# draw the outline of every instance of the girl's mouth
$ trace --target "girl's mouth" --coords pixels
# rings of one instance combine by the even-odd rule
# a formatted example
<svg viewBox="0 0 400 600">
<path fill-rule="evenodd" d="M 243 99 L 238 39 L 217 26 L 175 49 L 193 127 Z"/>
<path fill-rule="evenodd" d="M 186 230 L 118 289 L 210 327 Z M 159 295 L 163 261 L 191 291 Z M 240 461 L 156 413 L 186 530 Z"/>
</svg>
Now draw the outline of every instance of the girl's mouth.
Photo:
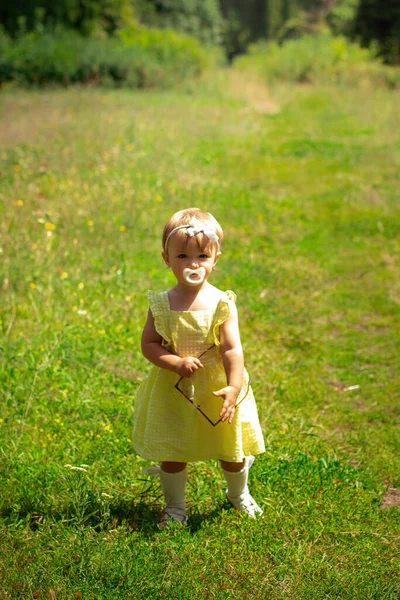
<svg viewBox="0 0 400 600">
<path fill-rule="evenodd" d="M 185 281 L 188 285 L 198 285 L 202 283 L 205 279 L 206 271 L 204 267 L 200 267 L 196 269 L 185 268 L 183 272 L 183 277 Z"/>
</svg>

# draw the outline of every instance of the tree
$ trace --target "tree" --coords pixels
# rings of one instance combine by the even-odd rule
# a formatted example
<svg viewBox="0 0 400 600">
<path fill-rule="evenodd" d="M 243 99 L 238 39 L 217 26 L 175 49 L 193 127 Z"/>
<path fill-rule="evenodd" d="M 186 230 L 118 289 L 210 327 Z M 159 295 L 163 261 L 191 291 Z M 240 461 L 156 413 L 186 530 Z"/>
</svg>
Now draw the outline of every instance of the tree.
<svg viewBox="0 0 400 600">
<path fill-rule="evenodd" d="M 267 39 L 275 39 L 279 37 L 279 32 L 284 23 L 284 0 L 267 0 L 266 5 L 267 8 L 266 13 L 266 33 Z"/>
<path fill-rule="evenodd" d="M 312 20 L 316 22 L 320 22 L 324 20 L 328 15 L 332 9 L 340 0 L 300 0 L 300 5 L 302 9 L 306 11 Z"/>
<path fill-rule="evenodd" d="M 52 26 L 56 24 L 62 24 L 70 28 L 76 29 L 85 34 L 89 34 L 99 29 L 111 32 L 115 30 L 121 22 L 132 16 L 131 0 L 14 0 L 8 0 L 0 5 L 0 22 L 10 33 L 16 33 L 23 23 L 27 30 L 32 30 L 40 20 L 45 26 Z"/>
<path fill-rule="evenodd" d="M 342 34 L 343 35 L 351 36 L 354 26 L 355 19 L 359 4 L 359 0 L 341 0 L 336 4 L 335 4 L 327 17 L 327 22 L 333 34 L 338 35 Z"/>
<path fill-rule="evenodd" d="M 326 26 L 326 22 L 333 9 L 342 4 L 350 2 L 358 2 L 358 0 L 220 0 L 221 9 L 225 24 L 225 32 L 224 41 L 228 56 L 232 59 L 236 54 L 246 51 L 248 45 L 261 38 L 280 41 L 307 33 L 312 33 L 319 30 L 322 25 Z"/>
<path fill-rule="evenodd" d="M 249 44 L 256 41 L 261 38 L 265 38 L 266 34 L 265 24 L 266 6 L 265 0 L 220 0 L 220 6 L 224 22 L 224 30 L 223 43 L 228 56 L 230 59 L 240 53 L 245 52 Z"/>
<path fill-rule="evenodd" d="M 363 44 L 368 45 L 375 40 L 378 42 L 382 54 L 388 62 L 400 63 L 400 0 L 385 0 L 384 7 L 382 7 L 382 0 L 360 0 L 356 18 L 354 32 L 361 40 Z"/>
<path fill-rule="evenodd" d="M 217 44 L 221 42 L 223 25 L 221 13 L 219 7 L 218 0 L 134 0 L 133 4 L 135 15 L 144 23 L 151 26 L 164 27 L 168 27 L 193 35 L 203 42 L 208 43 Z"/>
<path fill-rule="evenodd" d="M 335 33 L 345 33 L 349 35 L 352 30 L 355 14 L 359 0 L 265 0 L 267 9 L 267 37 L 280 40 L 284 40 L 291 37 L 297 37 L 301 35 L 316 33 L 328 27 Z"/>
</svg>

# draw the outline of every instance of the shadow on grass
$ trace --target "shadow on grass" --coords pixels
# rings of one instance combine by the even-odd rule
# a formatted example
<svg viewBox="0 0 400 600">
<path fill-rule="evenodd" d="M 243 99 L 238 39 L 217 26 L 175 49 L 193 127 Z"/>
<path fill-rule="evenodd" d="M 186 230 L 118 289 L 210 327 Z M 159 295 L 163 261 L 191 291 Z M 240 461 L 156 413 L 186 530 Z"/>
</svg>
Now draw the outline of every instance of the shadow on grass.
<svg viewBox="0 0 400 600">
<path fill-rule="evenodd" d="M 127 505 L 121 505 L 115 510 L 111 510 L 111 525 L 116 526 L 120 523 L 125 523 L 133 531 L 140 531 L 141 533 L 150 537 L 162 531 L 159 524 L 163 515 L 164 507 L 160 504 L 150 504 L 142 503 Z M 220 506 L 214 507 L 205 511 L 198 510 L 192 511 L 188 511 L 189 520 L 186 529 L 192 534 L 197 533 L 205 524 L 210 525 L 210 522 L 217 522 L 221 517 L 223 510 L 233 509 L 227 501 Z"/>
<path fill-rule="evenodd" d="M 54 524 L 61 524 L 72 531 L 90 528 L 96 533 L 106 533 L 122 527 L 129 533 L 138 533 L 150 539 L 161 532 L 160 523 L 163 513 L 163 506 L 159 503 L 133 502 L 118 502 L 109 507 L 107 514 L 100 514 L 96 503 L 86 505 L 86 515 L 73 514 L 69 511 L 62 512 L 56 509 L 46 511 L 39 511 L 37 507 L 21 507 L 18 513 L 18 520 L 21 526 L 35 532 L 40 531 L 42 527 Z M 224 510 L 234 509 L 226 502 L 221 505 L 205 511 L 197 510 L 193 512 L 189 511 L 189 521 L 185 530 L 194 535 L 206 525 L 213 523 L 217 524 L 222 515 Z M 16 513 L 9 507 L 3 506 L 0 515 L 5 522 L 15 523 Z"/>
</svg>

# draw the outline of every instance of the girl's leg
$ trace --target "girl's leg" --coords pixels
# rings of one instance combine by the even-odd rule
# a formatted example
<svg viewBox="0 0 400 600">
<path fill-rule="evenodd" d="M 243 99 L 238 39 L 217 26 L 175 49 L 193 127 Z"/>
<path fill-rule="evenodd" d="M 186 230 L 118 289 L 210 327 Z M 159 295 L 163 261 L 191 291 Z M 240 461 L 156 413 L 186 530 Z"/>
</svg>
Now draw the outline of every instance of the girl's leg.
<svg viewBox="0 0 400 600">
<path fill-rule="evenodd" d="M 229 472 L 239 472 L 244 468 L 245 464 L 245 460 L 239 463 L 235 463 L 223 461 L 221 459 L 220 464 L 222 469 Z"/>
<path fill-rule="evenodd" d="M 177 462 L 163 461 L 161 464 L 161 468 L 164 472 L 169 473 L 177 473 L 185 469 L 186 467 L 186 463 L 181 462 Z"/>
<path fill-rule="evenodd" d="M 187 521 L 185 502 L 185 491 L 187 476 L 186 463 L 170 462 L 165 461 L 161 463 L 160 478 L 166 505 L 164 515 L 161 521 L 161 526 L 165 527 L 170 519 L 184 523 L 188 522 Z"/>
<path fill-rule="evenodd" d="M 237 508 L 245 512 L 250 516 L 255 518 L 257 514 L 262 514 L 262 511 L 250 494 L 247 483 L 248 483 L 248 473 L 254 461 L 254 457 L 250 456 L 245 458 L 241 463 L 228 463 L 224 461 L 220 461 L 221 465 L 227 484 L 226 495 L 230 502 Z"/>
</svg>

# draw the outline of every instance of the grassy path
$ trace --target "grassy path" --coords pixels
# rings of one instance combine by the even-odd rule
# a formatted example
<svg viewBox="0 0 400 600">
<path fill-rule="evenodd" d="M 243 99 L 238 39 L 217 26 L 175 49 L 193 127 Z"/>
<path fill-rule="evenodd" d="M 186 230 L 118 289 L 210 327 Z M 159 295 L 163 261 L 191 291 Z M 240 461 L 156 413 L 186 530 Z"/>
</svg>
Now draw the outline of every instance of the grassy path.
<svg viewBox="0 0 400 600">
<path fill-rule="evenodd" d="M 398 598 L 399 496 L 400 213 L 398 199 L 400 163 L 398 92 L 314 87 L 278 87 L 269 94 L 240 78 L 221 73 L 174 93 L 83 90 L 3 93 L 0 97 L 0 184 L 1 332 L 0 506 L 1 522 L 0 598 L 71 598 L 123 600 L 130 598 L 391 599 Z M 143 463 L 130 446 L 132 407 L 136 387 L 148 368 L 137 344 L 146 311 L 146 289 L 165 289 L 172 281 L 160 258 L 160 229 L 173 210 L 192 205 L 210 209 L 225 227 L 226 243 L 213 284 L 237 292 L 247 367 L 251 374 L 268 449 L 252 468 L 252 488 L 265 513 L 261 519 L 250 522 L 227 507 L 219 468 L 213 463 L 192 465 L 188 490 L 190 526 L 159 533 L 157 523 L 161 509 L 159 485 L 141 474 Z"/>
</svg>

